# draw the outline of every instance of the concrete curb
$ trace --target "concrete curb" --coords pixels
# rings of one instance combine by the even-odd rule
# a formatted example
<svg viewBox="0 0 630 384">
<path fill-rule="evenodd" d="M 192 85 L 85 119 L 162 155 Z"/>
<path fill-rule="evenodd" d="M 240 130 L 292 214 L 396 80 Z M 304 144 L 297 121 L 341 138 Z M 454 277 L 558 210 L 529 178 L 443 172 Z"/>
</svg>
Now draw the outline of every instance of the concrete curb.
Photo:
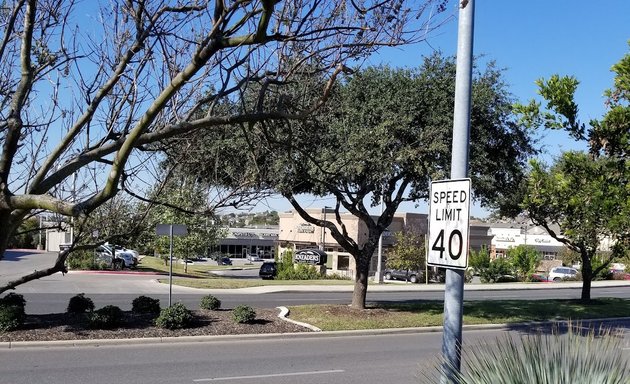
<svg viewBox="0 0 630 384">
<path fill-rule="evenodd" d="M 321 329 L 310 324 L 301 322 L 291 319 L 288 318 L 289 310 L 287 307 L 282 306 L 278 307 L 275 307 L 280 310 L 278 317 L 287 322 L 307 328 L 315 332 L 322 332 L 322 330 Z"/>
</svg>

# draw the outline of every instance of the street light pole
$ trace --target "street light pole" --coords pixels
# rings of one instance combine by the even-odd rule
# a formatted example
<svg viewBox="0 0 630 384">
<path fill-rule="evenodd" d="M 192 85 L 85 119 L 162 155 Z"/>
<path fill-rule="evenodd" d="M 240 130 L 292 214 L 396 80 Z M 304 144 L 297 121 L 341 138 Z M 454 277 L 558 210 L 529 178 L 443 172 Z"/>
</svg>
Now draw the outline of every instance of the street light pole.
<svg viewBox="0 0 630 384">
<path fill-rule="evenodd" d="M 456 76 L 451 169 L 451 179 L 462 179 L 468 176 L 470 124 L 473 48 L 474 6 L 475 0 L 459 0 L 458 40 L 456 67 Z M 444 375 L 441 382 L 445 384 L 454 382 L 457 373 L 461 367 L 462 330 L 463 316 L 464 270 L 446 268 L 446 275 L 444 305 L 443 340 L 442 351 L 444 359 Z"/>
<path fill-rule="evenodd" d="M 374 279 L 375 283 L 381 284 L 383 282 L 382 273 L 382 253 L 383 237 L 383 233 L 381 232 L 378 243 L 377 260 L 377 268 Z M 381 195 L 380 204 L 380 218 L 382 215 L 384 210 L 383 197 Z"/>
<path fill-rule="evenodd" d="M 321 235 L 321 239 L 320 250 L 324 252 L 325 252 L 326 231 L 326 230 L 325 226 L 320 227 L 322 231 Z M 324 206 L 323 209 L 323 220 L 324 222 L 327 220 L 326 216 L 327 212 L 328 206 Z"/>
</svg>

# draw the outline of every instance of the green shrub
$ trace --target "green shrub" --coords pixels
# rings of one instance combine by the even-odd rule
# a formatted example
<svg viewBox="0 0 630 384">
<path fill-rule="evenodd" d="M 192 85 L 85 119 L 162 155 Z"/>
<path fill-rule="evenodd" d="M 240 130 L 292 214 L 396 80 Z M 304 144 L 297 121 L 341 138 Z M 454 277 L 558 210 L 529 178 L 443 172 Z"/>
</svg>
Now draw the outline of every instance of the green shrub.
<svg viewBox="0 0 630 384">
<path fill-rule="evenodd" d="M 112 329 L 118 327 L 122 321 L 123 317 L 123 312 L 119 307 L 112 305 L 108 305 L 91 313 L 88 317 L 88 322 L 90 327 L 96 329 Z"/>
<path fill-rule="evenodd" d="M 219 309 L 221 305 L 221 301 L 219 299 L 212 295 L 206 295 L 201 299 L 200 306 L 201 309 L 211 310 L 215 310 Z"/>
<path fill-rule="evenodd" d="M 69 269 L 76 270 L 90 270 L 95 269 L 95 260 L 94 251 L 82 250 L 80 251 L 72 251 L 68 256 L 66 260 L 67 265 Z"/>
<path fill-rule="evenodd" d="M 90 298 L 86 297 L 84 293 L 81 293 L 70 298 L 67 308 L 67 313 L 79 314 L 87 312 L 92 312 L 95 307 L 93 302 Z"/>
<path fill-rule="evenodd" d="M 19 328 L 24 322 L 26 318 L 25 309 L 26 301 L 22 295 L 11 292 L 0 299 L 0 331 L 10 331 Z"/>
<path fill-rule="evenodd" d="M 23 308 L 15 305 L 9 305 L 2 303 L 0 306 L 0 332 L 12 331 L 20 327 L 24 323 L 26 316 Z"/>
<path fill-rule="evenodd" d="M 162 309 L 159 315 L 155 321 L 157 327 L 169 329 L 179 329 L 188 327 L 193 322 L 194 318 L 192 312 L 186 308 L 184 304 L 180 303 L 175 303 L 170 307 Z"/>
<path fill-rule="evenodd" d="M 253 308 L 249 306 L 245 305 L 239 305 L 233 309 L 232 316 L 234 321 L 238 323 L 248 323 L 252 322 L 255 318 L 256 314 Z"/>
<path fill-rule="evenodd" d="M 322 278 L 322 276 L 319 272 L 316 267 L 310 265 L 304 264 L 295 264 L 283 262 L 279 264 L 278 270 L 277 274 L 276 279 L 281 280 L 314 280 Z"/>
<path fill-rule="evenodd" d="M 491 283 L 498 282 L 502 279 L 505 279 L 505 276 L 509 276 L 513 275 L 512 267 L 507 259 L 503 258 L 497 258 L 490 263 L 489 267 L 483 268 L 479 271 L 481 282 L 486 283 Z"/>
<path fill-rule="evenodd" d="M 623 339 L 607 330 L 584 332 L 580 326 L 570 325 L 566 333 L 555 331 L 549 334 L 524 335 L 517 339 L 508 335 L 498 339 L 496 343 L 485 343 L 479 346 L 468 346 L 464 350 L 462 361 L 466 363 L 461 372 L 455 372 L 454 384 L 535 383 L 541 384 L 554 383 L 596 383 L 601 384 L 626 383 L 630 373 L 627 357 L 620 353 Z"/>
<path fill-rule="evenodd" d="M 159 299 L 148 297 L 143 295 L 136 298 L 132 301 L 132 312 L 136 314 L 159 314 L 161 310 L 160 303 Z"/>
<path fill-rule="evenodd" d="M 11 292 L 4 296 L 5 297 L 0 298 L 0 305 L 16 306 L 24 310 L 26 302 L 26 301 L 23 296 L 24 295 L 13 293 L 15 292 Z"/>
<path fill-rule="evenodd" d="M 351 280 L 351 278 L 350 276 L 346 276 L 339 273 L 333 273 L 331 274 L 327 274 L 324 278 L 328 280 Z"/>
</svg>

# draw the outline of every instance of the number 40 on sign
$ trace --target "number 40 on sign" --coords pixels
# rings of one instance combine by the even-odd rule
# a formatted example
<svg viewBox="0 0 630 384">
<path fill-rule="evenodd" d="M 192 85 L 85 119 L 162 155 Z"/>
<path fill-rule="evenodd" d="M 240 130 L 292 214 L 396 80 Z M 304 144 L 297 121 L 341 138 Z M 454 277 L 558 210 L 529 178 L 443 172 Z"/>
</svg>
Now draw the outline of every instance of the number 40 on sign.
<svg viewBox="0 0 630 384">
<path fill-rule="evenodd" d="M 428 254 L 427 261 L 428 265 L 442 267 L 461 269 L 467 268 L 468 264 L 470 196 L 470 179 L 457 179 L 431 182 L 429 213 L 429 225 Z"/>
</svg>

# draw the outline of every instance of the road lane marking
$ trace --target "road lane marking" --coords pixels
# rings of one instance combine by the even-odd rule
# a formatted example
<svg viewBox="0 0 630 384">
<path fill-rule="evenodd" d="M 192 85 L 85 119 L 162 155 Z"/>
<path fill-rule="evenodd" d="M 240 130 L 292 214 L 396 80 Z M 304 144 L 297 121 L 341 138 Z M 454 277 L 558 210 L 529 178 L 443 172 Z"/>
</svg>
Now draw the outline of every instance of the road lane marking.
<svg viewBox="0 0 630 384">
<path fill-rule="evenodd" d="M 192 381 L 194 382 L 224 381 L 233 380 L 255 379 L 281 377 L 311 375 L 324 374 L 341 373 L 346 372 L 343 370 L 330 370 L 326 371 L 311 371 L 301 372 L 283 373 L 262 375 L 240 376 L 209 378 L 196 379 Z"/>
</svg>

